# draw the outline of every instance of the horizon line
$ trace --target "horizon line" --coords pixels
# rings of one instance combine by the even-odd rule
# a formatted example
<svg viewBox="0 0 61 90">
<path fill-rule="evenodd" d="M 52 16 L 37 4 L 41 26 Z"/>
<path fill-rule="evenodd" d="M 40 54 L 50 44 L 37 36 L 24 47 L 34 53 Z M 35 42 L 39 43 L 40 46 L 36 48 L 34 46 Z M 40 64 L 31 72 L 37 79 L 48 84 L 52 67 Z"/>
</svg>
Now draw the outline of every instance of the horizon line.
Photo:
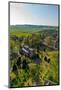
<svg viewBox="0 0 61 90">
<path fill-rule="evenodd" d="M 58 27 L 60 25 L 52 25 L 40 24 L 13 24 L 9 26 L 11 26 L 22 25 L 31 25 L 42 26 L 54 26 Z"/>
</svg>

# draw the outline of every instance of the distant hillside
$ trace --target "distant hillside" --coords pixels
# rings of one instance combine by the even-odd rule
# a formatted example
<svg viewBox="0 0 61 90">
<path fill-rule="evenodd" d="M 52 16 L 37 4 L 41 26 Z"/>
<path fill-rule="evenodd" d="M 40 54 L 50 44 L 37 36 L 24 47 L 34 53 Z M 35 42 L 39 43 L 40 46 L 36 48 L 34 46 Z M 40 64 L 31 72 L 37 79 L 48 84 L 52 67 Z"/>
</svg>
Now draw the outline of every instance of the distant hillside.
<svg viewBox="0 0 61 90">
<path fill-rule="evenodd" d="M 10 28 L 11 31 L 15 31 L 13 30 L 17 31 L 28 32 L 37 32 L 43 30 L 58 30 L 58 27 L 56 26 L 48 26 L 44 25 L 46 26 L 40 25 L 11 25 Z"/>
<path fill-rule="evenodd" d="M 26 24 L 22 25 L 15 25 L 16 27 L 21 28 L 52 28 L 50 29 L 54 28 L 57 28 L 57 26 L 53 26 L 41 25 L 29 25 Z"/>
<path fill-rule="evenodd" d="M 34 38 L 35 36 L 36 41 L 38 42 L 39 40 L 39 43 L 36 44 L 34 42 L 34 47 L 36 47 L 41 44 L 40 43 L 41 42 L 44 44 L 42 46 L 46 47 L 45 46 L 50 48 L 57 49 L 58 49 L 58 38 L 59 40 L 58 31 L 58 27 L 53 26 L 55 27 L 51 26 L 47 26 L 33 25 L 16 25 L 14 26 L 10 26 L 10 35 L 16 37 L 14 36 L 21 37 L 28 37 L 28 35 L 31 39 Z M 34 36 L 34 37 L 33 37 L 33 36 Z M 31 37 L 32 37 L 32 38 L 31 38 Z"/>
</svg>

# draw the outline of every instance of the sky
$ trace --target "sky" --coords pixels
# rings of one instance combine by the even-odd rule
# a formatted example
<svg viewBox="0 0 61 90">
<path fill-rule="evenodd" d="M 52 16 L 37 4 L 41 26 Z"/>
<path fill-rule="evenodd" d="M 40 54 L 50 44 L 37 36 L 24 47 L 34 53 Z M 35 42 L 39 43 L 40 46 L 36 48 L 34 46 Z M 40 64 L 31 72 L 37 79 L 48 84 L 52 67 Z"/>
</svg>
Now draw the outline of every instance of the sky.
<svg viewBox="0 0 61 90">
<path fill-rule="evenodd" d="M 44 4 L 46 5 L 40 4 L 33 4 L 19 3 L 10 3 L 10 25 L 13 25 L 22 24 L 20 25 L 25 24 L 40 25 L 45 25 L 54 26 L 58 26 L 58 6 L 56 5 L 48 5 Z"/>
</svg>

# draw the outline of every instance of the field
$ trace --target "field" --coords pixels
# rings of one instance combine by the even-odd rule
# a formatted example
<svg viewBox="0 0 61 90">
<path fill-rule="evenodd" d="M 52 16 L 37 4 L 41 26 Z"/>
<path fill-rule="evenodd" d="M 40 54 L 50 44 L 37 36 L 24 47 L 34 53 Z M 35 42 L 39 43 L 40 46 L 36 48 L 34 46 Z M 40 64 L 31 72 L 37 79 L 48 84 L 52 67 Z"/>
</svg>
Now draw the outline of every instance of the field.
<svg viewBox="0 0 61 90">
<path fill-rule="evenodd" d="M 47 27 L 36 26 L 36 27 L 32 25 L 33 26 L 28 25 L 30 26 L 11 26 L 9 30 L 10 38 L 9 42 L 10 44 L 10 51 L 9 49 L 10 57 L 10 61 L 9 59 L 10 64 L 9 73 L 10 71 L 9 75 L 10 81 L 9 80 L 10 84 L 10 87 L 17 87 L 34 86 L 42 86 L 47 85 L 45 86 L 50 85 L 58 85 L 59 83 L 59 59 L 58 61 L 59 54 L 58 43 L 59 45 L 58 41 L 59 37 L 58 36 L 58 32 L 57 27 L 49 27 L 45 28 Z"/>
</svg>

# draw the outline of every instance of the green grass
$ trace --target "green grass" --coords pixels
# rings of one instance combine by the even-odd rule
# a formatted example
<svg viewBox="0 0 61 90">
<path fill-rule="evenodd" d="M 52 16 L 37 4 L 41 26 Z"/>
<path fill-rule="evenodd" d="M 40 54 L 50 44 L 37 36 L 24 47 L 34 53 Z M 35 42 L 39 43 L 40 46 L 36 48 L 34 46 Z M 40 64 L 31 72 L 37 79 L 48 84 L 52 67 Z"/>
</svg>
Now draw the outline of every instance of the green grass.
<svg viewBox="0 0 61 90">
<path fill-rule="evenodd" d="M 14 31 L 10 32 L 11 37 L 12 36 L 15 35 L 19 37 L 20 37 L 23 36 L 21 37 L 25 36 L 25 37 L 33 35 L 30 33 L 23 32 L 17 31 Z"/>
<path fill-rule="evenodd" d="M 16 73 L 12 72 L 10 72 L 11 86 L 13 87 L 17 87 L 22 86 L 20 87 L 25 86 L 31 86 L 36 85 L 36 82 L 38 79 L 39 78 L 40 85 L 44 85 L 45 80 L 50 80 L 56 83 L 57 85 L 59 81 L 58 80 L 58 76 L 59 78 L 58 73 L 59 73 L 58 68 L 59 63 L 58 62 L 58 50 L 51 50 L 50 52 L 48 48 L 48 50 L 46 49 L 45 53 L 42 49 L 42 52 L 40 49 L 39 54 L 38 52 L 40 58 L 42 62 L 41 61 L 40 65 L 38 65 L 34 62 L 32 60 L 30 57 L 27 57 L 23 55 L 21 55 L 21 60 L 22 62 L 25 58 L 26 60 L 29 64 L 27 65 L 29 65 L 29 69 L 25 70 L 21 68 L 19 69 L 18 67 L 18 72 L 17 76 Z M 39 41 L 40 41 L 41 38 L 39 37 L 41 32 L 42 35 L 42 36 L 45 34 L 42 34 L 42 32 L 45 33 L 47 38 L 48 35 L 49 37 L 50 31 L 51 33 L 52 36 L 53 32 L 56 32 L 52 30 L 51 32 L 50 30 L 48 34 L 47 32 L 48 32 L 47 30 L 46 32 L 38 30 L 41 31 L 37 33 L 33 31 L 35 31 L 36 30 L 32 31 L 31 29 L 29 30 L 30 29 L 24 30 L 26 29 L 22 30 L 17 30 L 18 29 L 14 30 L 11 30 L 10 32 L 10 36 L 14 36 L 14 35 L 18 37 L 29 37 L 27 36 L 31 37 L 32 36 L 32 38 L 31 39 L 33 39 L 34 47 L 38 45 L 39 44 L 35 44 Z M 14 40 L 10 38 L 10 47 L 11 51 L 18 53 L 18 52 L 21 48 L 19 47 L 24 45 L 22 45 L 24 41 L 24 38 L 23 41 L 19 42 L 21 41 L 14 41 Z M 50 63 L 46 62 L 44 59 L 44 58 L 46 54 L 48 55 L 50 59 Z M 14 56 L 13 62 L 11 62 L 11 64 L 10 68 L 12 68 L 12 67 L 15 62 L 16 58 Z M 31 45 L 32 43 L 30 40 L 30 38 L 28 38 L 28 41 L 30 41 Z M 28 46 L 28 42 L 27 41 L 26 43 L 24 43 L 25 46 L 26 44 L 27 43 L 27 44 Z M 32 35 L 34 33 L 33 37 Z M 35 48 L 34 48 L 35 50 L 37 49 Z M 35 52 L 37 52 L 36 50 Z"/>
<path fill-rule="evenodd" d="M 50 80 L 56 83 L 58 83 L 58 63 L 59 65 L 58 60 L 58 51 L 47 51 L 48 54 L 50 58 L 50 63 L 49 64 L 46 62 L 44 60 L 40 66 L 40 71 L 41 69 L 40 73 L 41 77 L 39 78 Z"/>
</svg>

